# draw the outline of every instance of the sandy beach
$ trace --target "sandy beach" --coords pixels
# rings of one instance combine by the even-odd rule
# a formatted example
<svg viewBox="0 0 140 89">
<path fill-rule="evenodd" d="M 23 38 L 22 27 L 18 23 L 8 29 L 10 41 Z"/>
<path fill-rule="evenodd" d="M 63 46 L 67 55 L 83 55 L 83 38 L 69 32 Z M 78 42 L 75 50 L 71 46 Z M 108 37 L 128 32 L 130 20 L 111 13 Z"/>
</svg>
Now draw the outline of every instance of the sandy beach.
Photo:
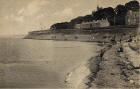
<svg viewBox="0 0 140 89">
<path fill-rule="evenodd" d="M 139 41 L 136 42 L 124 42 L 113 45 L 104 45 L 102 49 L 98 54 L 98 55 L 91 57 L 91 59 L 87 62 L 76 69 L 74 71 L 70 72 L 73 75 L 69 76 L 68 86 L 69 84 L 71 88 L 72 87 L 75 86 L 74 89 L 98 89 L 102 88 L 106 89 L 110 88 L 112 89 L 116 88 L 127 89 L 133 88 L 131 89 L 136 89 L 140 87 L 139 81 L 140 73 L 140 63 L 139 58 L 140 60 L 139 47 Z M 138 49 L 136 50 L 132 49 L 132 47 L 130 47 L 130 45 L 136 48 Z M 81 76 L 80 81 L 77 77 L 77 76 L 80 77 Z M 76 80 L 78 84 L 76 86 Z M 122 48 L 122 50 L 119 49 Z M 79 74 L 80 76 L 78 76 Z"/>
</svg>

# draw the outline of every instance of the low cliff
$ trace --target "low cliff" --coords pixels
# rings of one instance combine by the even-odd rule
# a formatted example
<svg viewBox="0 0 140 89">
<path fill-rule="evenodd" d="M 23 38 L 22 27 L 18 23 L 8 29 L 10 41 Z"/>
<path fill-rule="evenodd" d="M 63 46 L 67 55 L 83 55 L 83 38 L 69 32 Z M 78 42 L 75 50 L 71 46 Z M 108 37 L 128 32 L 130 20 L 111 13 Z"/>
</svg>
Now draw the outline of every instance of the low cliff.
<svg viewBox="0 0 140 89">
<path fill-rule="evenodd" d="M 131 37 L 134 37 L 136 35 L 137 27 L 133 26 L 135 27 L 121 27 L 117 26 L 117 27 L 100 28 L 86 30 L 80 29 L 65 29 L 67 30 L 62 29 L 57 31 L 50 30 L 38 31 L 31 32 L 24 38 L 28 39 L 32 39 L 45 40 L 57 40 L 78 41 L 89 41 L 93 42 L 91 41 L 102 42 L 110 42 L 110 40 L 114 39 L 116 41 L 125 40 Z"/>
</svg>

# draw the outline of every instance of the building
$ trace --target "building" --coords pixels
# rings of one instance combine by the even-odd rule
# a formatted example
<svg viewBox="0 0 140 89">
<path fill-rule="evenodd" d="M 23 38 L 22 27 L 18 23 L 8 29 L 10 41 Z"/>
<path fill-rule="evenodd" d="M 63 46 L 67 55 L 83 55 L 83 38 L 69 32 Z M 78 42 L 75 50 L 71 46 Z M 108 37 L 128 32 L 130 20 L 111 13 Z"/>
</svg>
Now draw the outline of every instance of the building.
<svg viewBox="0 0 140 89">
<path fill-rule="evenodd" d="M 139 11 L 137 10 L 135 11 L 129 10 L 126 15 L 125 21 L 126 19 L 125 24 L 128 25 L 138 25 L 139 23 Z"/>
<path fill-rule="evenodd" d="M 74 28 L 79 29 L 81 29 L 81 24 L 76 24 Z"/>
<path fill-rule="evenodd" d="M 110 24 L 107 19 L 101 19 L 103 20 L 98 20 L 99 26 L 102 27 L 106 27 L 110 25 Z"/>
<path fill-rule="evenodd" d="M 75 27 L 77 29 L 91 29 L 97 27 L 105 27 L 109 26 L 109 23 L 107 19 L 104 19 L 100 20 L 96 20 L 98 21 L 93 20 L 92 22 L 83 22 L 80 24 L 76 24 Z"/>
</svg>

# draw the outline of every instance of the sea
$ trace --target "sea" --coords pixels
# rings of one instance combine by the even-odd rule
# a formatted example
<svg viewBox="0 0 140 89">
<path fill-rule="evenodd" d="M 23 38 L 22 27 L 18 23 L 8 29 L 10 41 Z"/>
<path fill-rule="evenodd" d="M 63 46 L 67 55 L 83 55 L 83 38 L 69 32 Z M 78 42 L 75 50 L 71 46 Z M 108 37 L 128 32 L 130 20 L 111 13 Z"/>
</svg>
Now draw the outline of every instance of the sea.
<svg viewBox="0 0 140 89">
<path fill-rule="evenodd" d="M 93 57 L 99 54 L 98 53 L 101 47 L 98 46 L 97 43 L 93 42 L 87 42 L 67 41 L 63 41 L 43 40 L 25 39 L 19 38 L 1 37 L 0 40 L 0 88 L 65 88 L 66 86 L 64 82 L 64 81 L 66 74 L 81 64 L 82 62 L 87 61 L 92 57 Z"/>
</svg>

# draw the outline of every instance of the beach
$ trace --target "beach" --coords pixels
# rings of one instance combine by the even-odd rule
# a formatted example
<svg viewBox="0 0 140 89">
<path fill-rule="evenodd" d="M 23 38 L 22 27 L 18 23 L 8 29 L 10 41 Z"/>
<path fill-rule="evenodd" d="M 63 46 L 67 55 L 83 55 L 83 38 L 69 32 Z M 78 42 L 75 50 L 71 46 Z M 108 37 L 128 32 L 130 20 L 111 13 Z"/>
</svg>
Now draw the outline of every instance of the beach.
<svg viewBox="0 0 140 89">
<path fill-rule="evenodd" d="M 85 64 L 81 67 L 80 67 L 76 70 L 78 71 L 84 67 L 86 71 L 78 74 L 80 75 L 84 73 L 86 74 L 86 76 L 76 88 L 77 89 L 99 89 L 101 88 L 106 89 L 110 88 L 112 89 L 116 88 L 125 89 L 136 89 L 140 87 L 139 81 L 140 71 L 140 64 L 139 57 L 140 59 L 139 48 L 139 41 L 135 41 L 136 39 L 134 38 L 132 42 L 128 42 L 124 41 L 124 42 L 111 45 L 112 44 L 104 45 L 103 47 L 98 54 L 99 55 L 94 56 Z M 138 39 L 139 39 L 139 37 L 135 37 Z M 75 70 L 74 72 L 74 73 L 76 74 Z M 73 82 L 74 81 L 70 82 L 73 83 Z M 131 47 L 132 46 L 134 47 Z"/>
</svg>

